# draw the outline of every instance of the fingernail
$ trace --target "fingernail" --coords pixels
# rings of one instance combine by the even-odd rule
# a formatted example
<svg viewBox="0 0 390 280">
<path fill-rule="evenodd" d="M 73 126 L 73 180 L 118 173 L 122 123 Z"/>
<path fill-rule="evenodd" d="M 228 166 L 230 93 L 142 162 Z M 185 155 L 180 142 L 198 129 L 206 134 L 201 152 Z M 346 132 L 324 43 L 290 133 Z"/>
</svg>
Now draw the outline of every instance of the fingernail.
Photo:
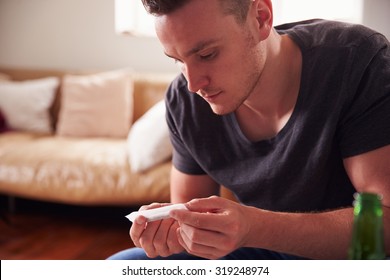
<svg viewBox="0 0 390 280">
<path fill-rule="evenodd" d="M 142 225 L 146 222 L 144 220 L 145 218 L 141 216 L 140 216 L 136 218 L 135 221 L 138 225 Z"/>
</svg>

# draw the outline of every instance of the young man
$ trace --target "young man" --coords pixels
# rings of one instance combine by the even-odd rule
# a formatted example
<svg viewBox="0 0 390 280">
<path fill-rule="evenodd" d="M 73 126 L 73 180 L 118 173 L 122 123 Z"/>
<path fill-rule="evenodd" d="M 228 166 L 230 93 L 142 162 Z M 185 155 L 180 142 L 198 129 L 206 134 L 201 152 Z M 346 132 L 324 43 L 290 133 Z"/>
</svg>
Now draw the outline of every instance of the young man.
<svg viewBox="0 0 390 280">
<path fill-rule="evenodd" d="M 137 218 L 129 231 L 135 246 L 142 248 L 120 253 L 112 258 L 142 258 L 151 257 L 226 259 L 297 258 L 329 259 L 346 258 L 351 235 L 353 193 L 358 192 L 372 192 L 381 194 L 384 212 L 386 251 L 390 255 L 390 45 L 384 36 L 362 26 L 318 20 L 273 27 L 272 0 L 143 0 L 146 9 L 156 16 L 156 31 L 166 55 L 173 58 L 181 67 L 182 75 L 173 82 L 166 95 L 167 119 L 174 148 L 171 188 L 172 203 L 184 202 L 189 210 L 173 210 L 170 219 L 147 223 L 144 217 Z M 221 185 L 231 189 L 238 199 L 237 203 L 216 196 Z M 142 209 L 159 207 L 161 204 L 153 204 Z"/>
</svg>

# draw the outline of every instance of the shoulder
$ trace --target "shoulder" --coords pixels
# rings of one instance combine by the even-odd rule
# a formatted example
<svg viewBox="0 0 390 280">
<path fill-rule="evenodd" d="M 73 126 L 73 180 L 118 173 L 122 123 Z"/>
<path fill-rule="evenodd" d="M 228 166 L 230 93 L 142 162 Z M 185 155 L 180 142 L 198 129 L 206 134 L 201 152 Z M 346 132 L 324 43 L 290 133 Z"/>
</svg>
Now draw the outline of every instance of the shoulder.
<svg viewBox="0 0 390 280">
<path fill-rule="evenodd" d="M 187 87 L 187 82 L 185 78 L 182 74 L 179 74 L 171 83 L 167 91 L 165 98 L 167 113 L 173 117 L 177 116 L 181 116 L 185 112 L 184 108 L 189 101 L 184 101 L 189 99 L 191 94 Z"/>
<path fill-rule="evenodd" d="M 378 32 L 362 25 L 336 21 L 323 20 L 319 19 L 315 19 L 313 20 L 303 21 L 276 26 L 275 29 L 280 33 L 290 35 L 302 49 L 311 49 L 319 47 L 338 48 L 347 48 L 356 49 L 361 48 L 377 50 L 389 44 L 385 37 Z"/>
<path fill-rule="evenodd" d="M 167 91 L 166 99 L 168 103 L 172 101 L 177 97 L 179 93 L 189 94 L 190 92 L 188 91 L 187 82 L 183 74 L 179 74 L 171 83 Z"/>
</svg>

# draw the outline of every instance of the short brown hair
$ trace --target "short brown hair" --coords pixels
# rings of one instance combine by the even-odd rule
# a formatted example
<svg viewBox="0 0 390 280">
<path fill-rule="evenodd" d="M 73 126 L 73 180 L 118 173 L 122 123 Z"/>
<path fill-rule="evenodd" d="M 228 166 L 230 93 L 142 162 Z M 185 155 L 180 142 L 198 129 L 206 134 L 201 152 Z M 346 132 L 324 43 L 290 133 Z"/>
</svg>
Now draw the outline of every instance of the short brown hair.
<svg viewBox="0 0 390 280">
<path fill-rule="evenodd" d="M 156 16 L 169 14 L 180 8 L 192 0 L 141 0 L 147 12 Z M 244 22 L 247 16 L 251 0 L 219 0 L 225 14 L 233 15 L 238 22 Z"/>
</svg>

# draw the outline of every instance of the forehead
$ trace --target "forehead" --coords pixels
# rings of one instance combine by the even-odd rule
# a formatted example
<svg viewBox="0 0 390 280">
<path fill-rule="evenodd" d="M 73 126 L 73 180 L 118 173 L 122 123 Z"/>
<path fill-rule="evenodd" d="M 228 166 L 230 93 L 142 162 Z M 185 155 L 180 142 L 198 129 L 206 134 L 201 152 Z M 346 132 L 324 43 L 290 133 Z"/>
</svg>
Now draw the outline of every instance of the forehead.
<svg viewBox="0 0 390 280">
<path fill-rule="evenodd" d="M 207 0 L 207 5 L 205 0 L 193 0 L 183 7 L 174 12 L 167 15 L 158 16 L 155 21 L 156 33 L 165 50 L 168 55 L 183 55 L 187 52 L 221 40 L 227 36 L 231 36 L 238 27 L 234 17 L 223 13 L 219 0 Z"/>
</svg>

